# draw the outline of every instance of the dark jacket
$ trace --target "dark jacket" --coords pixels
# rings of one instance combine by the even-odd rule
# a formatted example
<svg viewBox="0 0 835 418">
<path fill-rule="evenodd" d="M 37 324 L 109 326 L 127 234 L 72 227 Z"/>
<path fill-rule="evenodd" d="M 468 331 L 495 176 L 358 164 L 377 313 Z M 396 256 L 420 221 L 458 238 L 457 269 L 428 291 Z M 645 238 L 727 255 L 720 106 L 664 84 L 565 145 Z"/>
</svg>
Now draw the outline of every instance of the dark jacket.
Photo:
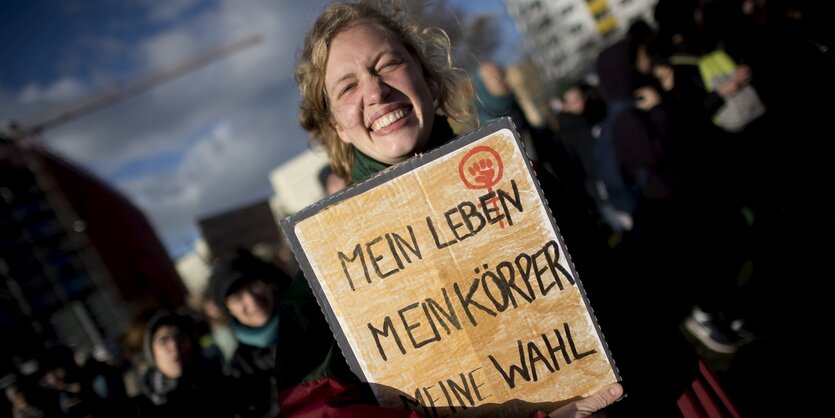
<svg viewBox="0 0 835 418">
<path fill-rule="evenodd" d="M 231 413 L 226 406 L 230 398 L 218 369 L 214 374 L 207 365 L 198 369 L 186 371 L 181 379 L 170 379 L 154 368 L 149 369 L 143 377 L 142 385 L 143 393 L 133 399 L 136 410 L 136 415 L 141 418 L 210 417 L 230 417 Z"/>
<path fill-rule="evenodd" d="M 165 311 L 160 311 L 151 318 L 146 325 L 144 337 L 144 351 L 147 361 L 151 366 L 144 374 L 142 380 L 142 393 L 132 399 L 135 410 L 135 415 L 141 418 L 148 417 L 179 417 L 183 416 L 204 417 L 231 417 L 226 400 L 224 382 L 219 363 L 202 358 L 195 332 L 195 321 L 188 315 Z M 190 351 L 186 357 L 181 358 L 183 370 L 181 376 L 175 379 L 166 376 L 155 367 L 156 361 L 152 345 L 153 335 L 163 326 L 175 327 L 184 338 L 188 341 L 188 345 L 181 347 Z"/>
<path fill-rule="evenodd" d="M 377 407 L 373 396 L 365 385 L 361 384 L 351 372 L 338 346 L 319 306 L 305 278 L 300 273 L 283 294 L 279 305 L 280 325 L 275 366 L 275 379 L 277 383 L 282 417 L 403 417 L 417 417 L 417 415 L 404 410 Z"/>
<path fill-rule="evenodd" d="M 279 417 L 279 407 L 277 394 L 278 390 L 275 371 L 276 346 L 263 348 L 240 343 L 226 369 L 226 373 L 229 379 L 230 398 L 236 417 Z"/>
</svg>

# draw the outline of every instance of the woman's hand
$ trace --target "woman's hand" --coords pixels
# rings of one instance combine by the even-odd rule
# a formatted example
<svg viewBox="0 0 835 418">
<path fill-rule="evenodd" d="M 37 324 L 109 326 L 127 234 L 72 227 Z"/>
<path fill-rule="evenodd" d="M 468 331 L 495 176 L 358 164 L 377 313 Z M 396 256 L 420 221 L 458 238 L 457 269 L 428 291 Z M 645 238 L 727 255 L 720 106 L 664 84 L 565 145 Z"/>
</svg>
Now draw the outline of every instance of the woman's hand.
<svg viewBox="0 0 835 418">
<path fill-rule="evenodd" d="M 613 403 L 623 395 L 623 387 L 618 383 L 614 383 L 587 397 L 567 404 L 549 414 L 549 418 L 583 418 L 588 417 Z"/>
</svg>

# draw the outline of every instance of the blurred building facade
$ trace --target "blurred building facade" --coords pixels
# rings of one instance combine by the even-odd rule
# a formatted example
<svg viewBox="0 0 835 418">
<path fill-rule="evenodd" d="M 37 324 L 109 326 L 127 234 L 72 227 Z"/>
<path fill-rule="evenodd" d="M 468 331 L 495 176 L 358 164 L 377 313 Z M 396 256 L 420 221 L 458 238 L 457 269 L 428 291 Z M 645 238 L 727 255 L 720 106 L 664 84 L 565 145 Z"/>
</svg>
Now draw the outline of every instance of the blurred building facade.
<svg viewBox="0 0 835 418">
<path fill-rule="evenodd" d="M 204 240 L 201 238 L 195 241 L 190 251 L 178 258 L 175 263 L 176 268 L 188 292 L 187 304 L 198 311 L 205 295 L 211 271 L 211 255 Z"/>
<path fill-rule="evenodd" d="M 230 210 L 202 218 L 197 221 L 197 226 L 207 250 L 208 259 L 212 260 L 241 248 L 253 250 L 257 245 L 277 246 L 281 239 L 277 224 L 269 203 L 266 199 Z"/>
<path fill-rule="evenodd" d="M 328 161 L 324 151 L 316 151 L 308 150 L 274 169 L 270 172 L 269 179 L 275 193 L 270 203 L 277 219 L 282 219 L 293 214 L 325 197 L 325 191 L 320 174 L 328 165 Z"/>
<path fill-rule="evenodd" d="M 4 335 L 4 344 L 0 345 L 0 360 L 32 358 L 47 343 L 64 343 L 83 356 L 114 346 L 137 313 L 141 310 L 181 306 L 186 292 L 167 253 L 142 212 L 122 195 L 90 174 L 30 141 L 0 138 L 0 290 L 0 334 Z"/>
<path fill-rule="evenodd" d="M 274 195 L 269 202 L 277 222 L 322 199 L 326 196 L 324 181 L 327 173 L 326 169 L 329 165 L 327 157 L 323 149 L 308 150 L 272 170 L 269 175 L 269 179 L 274 191 Z M 282 245 L 279 249 L 278 255 L 284 270 L 291 274 L 295 274 L 299 268 L 295 257 L 292 253 L 286 240 L 282 240 Z"/>
<path fill-rule="evenodd" d="M 652 23 L 652 12 L 657 0 L 505 0 L 506 7 L 523 37 L 528 51 L 533 61 L 538 68 L 546 84 L 555 85 L 560 82 L 581 77 L 591 69 L 600 51 L 606 46 L 618 40 L 626 31 L 631 23 L 640 18 Z"/>
<path fill-rule="evenodd" d="M 213 264 L 216 259 L 240 249 L 248 250 L 265 261 L 281 266 L 283 261 L 278 258 L 279 250 L 283 245 L 276 219 L 268 201 L 263 200 L 198 219 L 196 223 L 201 237 L 193 243 L 191 250 L 176 260 L 176 268 L 188 292 L 187 304 L 199 311 L 206 295 Z"/>
</svg>

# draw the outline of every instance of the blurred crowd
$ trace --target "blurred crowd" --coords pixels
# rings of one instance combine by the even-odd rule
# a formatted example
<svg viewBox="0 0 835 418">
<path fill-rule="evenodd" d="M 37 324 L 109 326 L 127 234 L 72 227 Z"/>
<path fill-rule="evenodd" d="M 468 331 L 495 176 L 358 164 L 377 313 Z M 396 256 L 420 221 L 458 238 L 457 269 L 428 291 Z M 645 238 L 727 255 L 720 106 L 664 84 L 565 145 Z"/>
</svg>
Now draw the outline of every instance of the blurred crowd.
<svg viewBox="0 0 835 418">
<path fill-rule="evenodd" d="M 625 381 L 626 392 L 637 395 L 634 403 L 678 396 L 692 383 L 696 361 L 694 348 L 681 337 L 682 329 L 703 349 L 730 359 L 725 384 L 744 411 L 757 415 L 773 413 L 786 405 L 762 399 L 796 399 L 813 386 L 784 384 L 802 379 L 795 368 L 762 369 L 779 356 L 786 338 L 806 338 L 825 326 L 815 298 L 821 289 L 807 279 L 827 270 L 823 261 L 832 246 L 812 236 L 831 237 L 835 220 L 828 162 L 833 147 L 828 137 L 835 64 L 832 53 L 831 6 L 820 2 L 731 0 L 724 1 L 660 0 L 654 11 L 655 25 L 634 21 L 625 38 L 601 51 L 593 73 L 579 80 L 564 82 L 560 94 L 550 101 L 555 116 L 542 129 L 513 117 L 540 162 L 539 178 Z M 476 103 L 489 109 L 495 99 Z M 501 114 L 518 112 L 510 106 Z M 658 405 L 646 404 L 644 412 Z"/>
<path fill-rule="evenodd" d="M 218 259 L 200 312 L 164 311 L 149 313 L 125 336 L 125 359 L 90 357 L 81 363 L 71 349 L 63 345 L 51 346 L 38 359 L 38 371 L 34 373 L 4 378 L 3 387 L 14 417 L 97 417 L 278 416 L 277 386 L 274 371 L 278 327 L 277 298 L 286 288 L 290 280 L 286 273 L 246 251 L 242 251 Z"/>
</svg>

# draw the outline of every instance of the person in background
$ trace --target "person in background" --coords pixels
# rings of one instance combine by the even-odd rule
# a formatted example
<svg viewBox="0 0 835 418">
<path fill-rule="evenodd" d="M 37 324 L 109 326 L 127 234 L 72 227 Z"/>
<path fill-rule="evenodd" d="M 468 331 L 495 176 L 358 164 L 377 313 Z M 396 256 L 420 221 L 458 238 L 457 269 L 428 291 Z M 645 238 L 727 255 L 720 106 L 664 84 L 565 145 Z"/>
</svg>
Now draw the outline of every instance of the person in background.
<svg viewBox="0 0 835 418">
<path fill-rule="evenodd" d="M 548 129 L 538 129 L 529 122 L 517 98 L 508 82 L 506 73 L 502 67 L 496 63 L 488 61 L 479 65 L 472 75 L 471 80 L 475 95 L 474 105 L 479 126 L 501 117 L 511 117 L 526 147 L 525 151 L 531 159 L 547 158 L 549 155 L 541 155 L 542 149 L 541 142 L 545 140 L 550 141 L 553 135 Z"/>
<path fill-rule="evenodd" d="M 481 64 L 473 74 L 472 80 L 476 96 L 475 103 L 475 107 L 479 122 L 483 124 L 491 120 L 504 116 L 514 116 L 517 120 L 521 113 L 518 109 L 518 105 L 515 98 L 506 81 L 504 71 L 498 64 L 491 62 L 486 62 Z M 523 121 L 517 121 L 518 124 Z"/>
<path fill-rule="evenodd" d="M 216 305 L 222 308 L 226 316 L 230 318 L 232 332 L 239 345 L 225 368 L 225 373 L 233 382 L 229 388 L 233 412 L 236 417 L 279 417 L 278 387 L 275 366 L 279 336 L 279 307 L 284 298 L 283 294 L 289 283 L 289 278 L 275 266 L 259 259 L 247 251 L 239 250 L 216 260 L 209 282 L 209 289 Z M 285 340 L 289 342 L 293 340 L 288 336 Z"/>
<path fill-rule="evenodd" d="M 566 89 L 562 95 L 561 108 L 558 114 L 560 141 L 568 154 L 574 166 L 578 166 L 581 173 L 578 177 L 582 178 L 586 193 L 598 206 L 605 199 L 600 196 L 602 186 L 598 186 L 599 180 L 594 162 L 594 144 L 600 132 L 601 126 L 606 114 L 606 106 L 599 92 L 595 87 L 585 83 L 577 83 Z"/>
<path fill-rule="evenodd" d="M 57 404 L 56 408 L 65 417 L 101 417 L 124 416 L 129 413 L 128 401 L 121 373 L 103 363 L 98 362 L 92 359 L 88 360 L 83 367 L 79 367 L 75 360 L 75 355 L 69 347 L 62 345 L 56 345 L 46 350 L 39 362 L 42 376 L 42 383 Z"/>
<path fill-rule="evenodd" d="M 201 307 L 203 315 L 206 319 L 212 340 L 221 354 L 224 363 L 228 363 L 233 357 L 238 345 L 238 342 L 233 333 L 231 328 L 230 321 L 223 308 L 217 305 L 211 294 L 204 297 Z"/>
<path fill-rule="evenodd" d="M 348 187 L 348 181 L 334 173 L 330 166 L 325 166 L 320 171 L 318 177 L 320 183 L 323 187 L 326 196 L 329 196 Z"/>
<path fill-rule="evenodd" d="M 144 375 L 142 383 L 143 393 L 134 400 L 138 417 L 181 417 L 185 416 L 208 417 L 227 417 L 232 415 L 225 409 L 223 382 L 219 366 L 202 359 L 194 330 L 194 321 L 188 316 L 163 311 L 156 314 L 147 324 L 144 339 L 144 351 L 147 361 L 150 366 Z"/>
</svg>

